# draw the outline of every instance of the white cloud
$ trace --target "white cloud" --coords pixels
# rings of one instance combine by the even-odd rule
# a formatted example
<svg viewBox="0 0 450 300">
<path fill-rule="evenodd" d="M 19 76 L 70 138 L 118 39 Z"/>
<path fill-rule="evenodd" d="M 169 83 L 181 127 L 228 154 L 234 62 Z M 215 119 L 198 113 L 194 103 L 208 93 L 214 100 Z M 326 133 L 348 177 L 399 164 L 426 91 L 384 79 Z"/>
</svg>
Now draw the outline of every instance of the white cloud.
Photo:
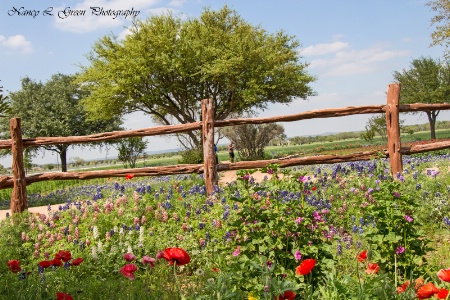
<svg viewBox="0 0 450 300">
<path fill-rule="evenodd" d="M 313 45 L 305 48 L 301 53 L 307 60 L 309 56 L 317 56 L 321 55 L 326 57 L 322 58 L 312 59 L 310 62 L 310 68 L 318 70 L 321 76 L 342 76 L 366 73 L 368 73 L 376 70 L 380 63 L 389 61 L 395 58 L 410 56 L 410 51 L 406 50 L 394 50 L 388 49 L 388 45 L 382 44 L 373 45 L 368 48 L 358 50 L 352 49 L 351 45 L 345 42 L 336 41 L 332 43 Z"/>
<path fill-rule="evenodd" d="M 15 35 L 8 37 L 7 37 L 0 35 L 0 46 L 1 46 L 10 50 L 13 50 L 18 51 L 23 54 L 28 54 L 33 52 L 34 50 L 32 46 L 31 42 L 26 39 L 24 35 L 18 34 L 19 35 Z"/>
<path fill-rule="evenodd" d="M 341 41 L 336 41 L 336 42 L 325 44 L 327 43 L 316 44 L 318 45 L 309 46 L 305 48 L 301 51 L 301 54 L 307 56 L 322 55 L 336 52 L 345 49 L 349 47 L 348 43 L 340 42 Z"/>
<path fill-rule="evenodd" d="M 132 16 L 119 16 L 117 17 L 105 15 L 98 15 L 94 14 L 90 7 L 94 7 L 103 8 L 104 12 L 108 10 L 138 12 L 137 18 L 142 19 L 146 18 L 149 12 L 152 13 L 159 13 L 165 9 L 156 6 L 161 0 L 131 0 L 127 1 L 119 0 L 84 0 L 68 8 L 73 11 L 77 10 L 86 12 L 81 16 L 73 16 L 68 13 L 62 13 L 67 7 L 58 7 L 54 9 L 55 21 L 55 27 L 61 30 L 80 33 L 93 31 L 101 29 L 124 26 L 126 22 L 132 20 Z M 175 1 L 173 5 L 178 5 L 182 4 L 182 1 Z M 62 17 L 61 19 L 58 15 Z"/>
</svg>

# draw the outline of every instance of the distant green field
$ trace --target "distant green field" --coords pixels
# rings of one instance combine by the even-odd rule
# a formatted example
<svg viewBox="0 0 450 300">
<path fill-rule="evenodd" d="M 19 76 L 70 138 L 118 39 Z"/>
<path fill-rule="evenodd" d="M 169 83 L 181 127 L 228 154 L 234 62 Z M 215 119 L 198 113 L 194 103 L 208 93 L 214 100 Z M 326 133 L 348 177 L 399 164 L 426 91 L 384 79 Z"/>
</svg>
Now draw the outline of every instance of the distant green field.
<svg viewBox="0 0 450 300">
<path fill-rule="evenodd" d="M 276 157 L 295 154 L 299 154 L 304 156 L 308 156 L 316 154 L 336 154 L 344 149 L 348 149 L 348 151 L 354 152 L 355 148 L 362 147 L 381 146 L 386 143 L 379 137 L 375 137 L 372 143 L 359 139 L 351 139 L 327 142 L 316 142 L 308 144 L 283 146 L 267 146 L 265 149 L 266 159 L 276 158 Z M 27 186 L 27 194 L 38 193 L 44 194 L 71 187 L 85 185 L 87 181 L 81 180 L 67 180 L 65 181 L 47 181 L 35 183 Z M 175 165 L 181 160 L 181 155 L 174 155 L 169 157 L 149 158 L 144 161 L 139 161 L 136 167 L 149 167 Z M 402 134 L 402 142 L 430 140 L 430 131 L 424 131 L 422 132 L 417 132 L 411 135 Z M 85 171 L 100 170 L 123 169 L 124 165 L 120 163 L 107 166 L 101 166 L 88 168 L 72 169 L 69 171 Z M 450 138 L 450 130 L 436 130 L 437 139 L 445 139 Z M 218 156 L 219 162 L 229 161 L 229 155 L 226 150 L 218 151 Z M 11 189 L 4 189 L 0 191 L 0 199 L 9 199 L 11 194 Z M 90 183 L 101 183 L 107 179 L 94 179 Z M 239 162 L 238 152 L 236 158 Z"/>
</svg>

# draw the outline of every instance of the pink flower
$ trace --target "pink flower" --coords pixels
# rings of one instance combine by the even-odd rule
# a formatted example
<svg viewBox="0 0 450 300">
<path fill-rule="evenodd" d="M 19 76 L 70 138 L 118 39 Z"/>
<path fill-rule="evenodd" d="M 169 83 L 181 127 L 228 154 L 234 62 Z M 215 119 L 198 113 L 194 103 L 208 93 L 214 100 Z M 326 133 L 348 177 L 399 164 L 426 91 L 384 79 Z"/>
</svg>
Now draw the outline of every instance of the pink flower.
<svg viewBox="0 0 450 300">
<path fill-rule="evenodd" d="M 238 246 L 237 246 L 236 250 L 233 252 L 233 256 L 235 256 L 235 257 L 239 255 L 240 253 L 240 248 L 242 247 Z"/>
<path fill-rule="evenodd" d="M 405 215 L 404 218 L 405 218 L 407 222 L 411 223 L 413 220 L 413 218 L 411 216 L 407 215 Z"/>
<path fill-rule="evenodd" d="M 307 177 L 303 176 L 301 176 L 297 179 L 300 181 L 304 183 L 308 181 Z"/>
<path fill-rule="evenodd" d="M 130 262 L 136 259 L 136 256 L 134 254 L 130 253 L 125 253 L 127 254 L 123 254 L 125 255 L 123 256 L 126 261 Z"/>
<path fill-rule="evenodd" d="M 143 265 L 148 264 L 152 269 L 155 265 L 155 260 L 156 262 L 155 258 L 152 258 L 148 256 L 144 256 L 142 259 L 142 263 L 145 264 Z"/>
</svg>

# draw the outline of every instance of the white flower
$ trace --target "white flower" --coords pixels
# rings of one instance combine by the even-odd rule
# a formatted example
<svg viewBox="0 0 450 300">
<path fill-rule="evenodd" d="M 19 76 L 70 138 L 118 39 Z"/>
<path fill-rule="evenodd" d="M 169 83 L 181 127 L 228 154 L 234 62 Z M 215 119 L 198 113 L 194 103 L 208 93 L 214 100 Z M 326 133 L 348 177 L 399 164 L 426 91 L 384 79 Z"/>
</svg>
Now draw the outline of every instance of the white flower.
<svg viewBox="0 0 450 300">
<path fill-rule="evenodd" d="M 204 270 L 200 268 L 196 270 L 195 274 L 198 276 L 203 276 L 204 274 Z"/>
<path fill-rule="evenodd" d="M 99 227 L 95 226 L 93 228 L 93 235 L 94 239 L 97 239 L 99 237 L 98 228 Z"/>
<path fill-rule="evenodd" d="M 98 258 L 97 252 L 97 248 L 96 247 L 92 247 L 91 250 L 92 251 L 91 254 L 92 258 L 95 260 L 99 259 Z"/>
<path fill-rule="evenodd" d="M 103 245 L 101 241 L 99 241 L 97 246 L 98 248 L 98 253 L 103 253 Z"/>
</svg>

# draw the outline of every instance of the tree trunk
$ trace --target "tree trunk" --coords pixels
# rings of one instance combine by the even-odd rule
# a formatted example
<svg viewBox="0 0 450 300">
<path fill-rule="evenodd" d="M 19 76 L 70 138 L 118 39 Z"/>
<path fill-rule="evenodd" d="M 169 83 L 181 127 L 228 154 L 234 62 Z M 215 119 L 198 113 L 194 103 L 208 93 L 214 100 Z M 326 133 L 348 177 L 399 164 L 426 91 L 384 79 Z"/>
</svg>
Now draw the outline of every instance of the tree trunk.
<svg viewBox="0 0 450 300">
<path fill-rule="evenodd" d="M 61 163 L 61 171 L 63 172 L 67 172 L 67 148 L 65 147 L 59 152 Z"/>
<path fill-rule="evenodd" d="M 426 112 L 429 122 L 430 127 L 430 131 L 431 139 L 436 139 L 436 130 L 435 132 L 436 117 L 434 111 L 428 111 L 430 112 Z"/>
</svg>

